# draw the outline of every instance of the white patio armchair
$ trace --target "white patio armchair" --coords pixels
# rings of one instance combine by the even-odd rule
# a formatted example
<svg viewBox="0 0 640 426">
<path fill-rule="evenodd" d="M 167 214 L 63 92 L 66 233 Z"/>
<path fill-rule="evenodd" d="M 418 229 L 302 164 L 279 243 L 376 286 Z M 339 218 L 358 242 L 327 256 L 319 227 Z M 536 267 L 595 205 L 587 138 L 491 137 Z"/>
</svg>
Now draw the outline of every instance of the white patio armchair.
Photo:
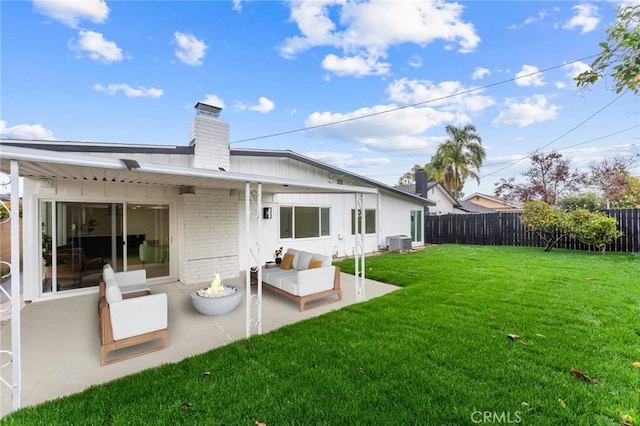
<svg viewBox="0 0 640 426">
<path fill-rule="evenodd" d="M 167 295 L 163 293 L 151 294 L 148 289 L 140 289 L 147 284 L 136 282 L 135 277 L 142 277 L 146 280 L 146 276 L 137 271 L 115 273 L 108 263 L 103 270 L 103 279 L 100 284 L 99 314 L 101 351 L 100 360 L 102 366 L 107 365 L 163 349 L 168 347 L 168 304 Z M 109 354 L 114 351 L 135 346 L 152 341 L 159 341 L 159 344 L 150 348 L 146 346 L 140 351 L 128 351 L 112 359 L 108 359 Z M 120 286 L 118 281 L 122 281 L 124 285 Z"/>
</svg>

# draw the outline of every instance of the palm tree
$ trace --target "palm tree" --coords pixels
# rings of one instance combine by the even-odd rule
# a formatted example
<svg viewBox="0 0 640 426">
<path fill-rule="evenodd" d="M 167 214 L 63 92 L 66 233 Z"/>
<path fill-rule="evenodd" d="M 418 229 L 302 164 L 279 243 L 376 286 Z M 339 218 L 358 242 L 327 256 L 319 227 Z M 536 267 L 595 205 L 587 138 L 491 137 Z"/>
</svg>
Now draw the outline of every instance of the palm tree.
<svg viewBox="0 0 640 426">
<path fill-rule="evenodd" d="M 474 125 L 468 124 L 461 128 L 451 125 L 445 126 L 448 137 L 439 147 L 426 168 L 429 176 L 440 183 L 457 199 L 461 196 L 464 183 L 470 177 L 475 179 L 479 183 L 480 179 L 477 173 L 481 168 L 483 161 L 487 156 L 481 140 Z"/>
</svg>

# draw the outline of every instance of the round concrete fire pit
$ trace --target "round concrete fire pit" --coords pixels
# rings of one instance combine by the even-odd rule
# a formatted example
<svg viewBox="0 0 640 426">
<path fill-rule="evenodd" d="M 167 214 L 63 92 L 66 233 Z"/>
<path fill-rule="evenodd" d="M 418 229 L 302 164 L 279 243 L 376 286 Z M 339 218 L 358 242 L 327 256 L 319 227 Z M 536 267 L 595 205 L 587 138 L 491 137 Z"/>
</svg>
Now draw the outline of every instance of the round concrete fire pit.
<svg viewBox="0 0 640 426">
<path fill-rule="evenodd" d="M 233 311 L 239 304 L 242 299 L 243 293 L 243 288 L 231 285 L 225 285 L 225 290 L 229 290 L 228 294 L 212 297 L 204 297 L 197 294 L 197 290 L 190 292 L 190 298 L 193 306 L 198 312 L 204 315 L 222 315 Z"/>
</svg>

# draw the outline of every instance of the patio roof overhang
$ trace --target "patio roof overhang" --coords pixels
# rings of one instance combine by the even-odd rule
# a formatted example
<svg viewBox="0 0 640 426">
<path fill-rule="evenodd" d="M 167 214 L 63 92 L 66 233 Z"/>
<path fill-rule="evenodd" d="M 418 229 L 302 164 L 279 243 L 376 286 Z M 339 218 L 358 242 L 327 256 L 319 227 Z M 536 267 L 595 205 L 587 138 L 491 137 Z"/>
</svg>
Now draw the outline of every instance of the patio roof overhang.
<svg viewBox="0 0 640 426">
<path fill-rule="evenodd" d="M 239 173 L 228 171 L 204 169 L 139 161 L 134 166 L 125 164 L 127 158 L 117 159 L 37 149 L 32 149 L 0 144 L 0 171 L 9 174 L 11 160 L 18 161 L 20 166 L 20 176 L 48 180 L 52 179 L 105 182 L 181 187 L 186 186 L 205 188 L 232 189 L 243 190 L 246 184 L 261 184 L 264 193 L 321 193 L 378 194 L 377 188 L 298 180 L 286 178 Z"/>
</svg>

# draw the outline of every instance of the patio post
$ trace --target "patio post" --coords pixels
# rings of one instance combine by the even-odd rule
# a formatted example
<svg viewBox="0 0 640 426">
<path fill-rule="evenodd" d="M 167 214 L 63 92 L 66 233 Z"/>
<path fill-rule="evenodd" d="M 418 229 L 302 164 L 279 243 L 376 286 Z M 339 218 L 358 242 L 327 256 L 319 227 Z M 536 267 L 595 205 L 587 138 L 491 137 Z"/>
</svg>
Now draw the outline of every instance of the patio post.
<svg viewBox="0 0 640 426">
<path fill-rule="evenodd" d="M 261 216 L 262 206 L 262 183 L 258 183 L 255 193 L 256 199 L 252 198 L 251 182 L 246 182 L 245 187 L 245 246 L 247 251 L 246 262 L 245 284 L 246 328 L 246 338 L 250 337 L 252 327 L 257 327 L 257 333 L 262 335 L 262 276 L 260 246 L 260 239 L 262 228 Z M 251 272 L 255 269 L 257 278 L 257 295 L 252 295 L 251 280 Z M 251 221 L 253 217 L 257 220 L 256 231 L 256 239 L 252 239 L 251 234 Z M 256 305 L 256 319 L 253 318 L 253 306 Z M 251 210 L 252 204 L 255 208 L 255 214 L 251 215 Z"/>
<path fill-rule="evenodd" d="M 20 310 L 21 306 L 20 283 L 20 225 L 19 208 L 20 204 L 19 183 L 19 166 L 18 161 L 12 160 L 10 165 L 11 187 L 11 213 L 10 213 L 11 225 L 11 328 L 13 375 L 13 409 L 16 410 L 20 408 L 21 400 L 21 349 Z"/>
<path fill-rule="evenodd" d="M 355 196 L 356 211 L 355 224 L 355 260 L 356 300 L 361 301 L 365 300 L 365 267 L 364 244 L 364 227 L 365 223 L 364 204 L 364 193 L 356 193 Z"/>
</svg>

